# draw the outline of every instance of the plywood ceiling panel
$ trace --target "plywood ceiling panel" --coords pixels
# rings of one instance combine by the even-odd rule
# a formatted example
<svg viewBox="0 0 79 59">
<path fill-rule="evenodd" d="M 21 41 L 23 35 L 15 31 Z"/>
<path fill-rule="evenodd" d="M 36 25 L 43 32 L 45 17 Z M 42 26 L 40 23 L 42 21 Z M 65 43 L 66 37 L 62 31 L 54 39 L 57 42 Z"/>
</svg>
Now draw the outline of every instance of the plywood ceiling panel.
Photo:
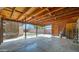
<svg viewBox="0 0 79 59">
<path fill-rule="evenodd" d="M 11 12 L 12 12 L 12 10 L 13 8 L 12 8 L 7 7 L 3 9 Z"/>
<path fill-rule="evenodd" d="M 17 19 L 21 14 L 21 13 L 14 11 L 11 18 L 12 19 L 19 20 Z"/>
<path fill-rule="evenodd" d="M 24 12 L 24 9 L 26 8 L 22 7 L 16 7 L 15 10 L 22 12 Z"/>
<path fill-rule="evenodd" d="M 6 10 L 2 10 L 1 13 L 3 16 L 3 17 L 8 18 L 10 18 L 11 12 Z"/>
</svg>

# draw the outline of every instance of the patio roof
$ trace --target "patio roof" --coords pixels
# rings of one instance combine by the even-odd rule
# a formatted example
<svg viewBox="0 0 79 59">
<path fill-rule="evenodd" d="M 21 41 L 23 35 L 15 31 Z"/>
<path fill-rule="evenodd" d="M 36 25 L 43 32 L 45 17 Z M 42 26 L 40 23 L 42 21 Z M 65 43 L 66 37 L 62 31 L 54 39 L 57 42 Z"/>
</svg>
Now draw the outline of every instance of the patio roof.
<svg viewBox="0 0 79 59">
<path fill-rule="evenodd" d="M 19 22 L 22 22 L 26 23 L 24 22 L 37 25 L 43 25 L 41 26 L 51 24 L 55 21 L 62 21 L 67 20 L 71 22 L 75 22 L 79 16 L 79 8 L 77 7 L 6 7 L 4 8 L 0 8 L 1 9 L 0 12 L 0 16 L 4 19 L 2 20 L 7 20 Z"/>
</svg>

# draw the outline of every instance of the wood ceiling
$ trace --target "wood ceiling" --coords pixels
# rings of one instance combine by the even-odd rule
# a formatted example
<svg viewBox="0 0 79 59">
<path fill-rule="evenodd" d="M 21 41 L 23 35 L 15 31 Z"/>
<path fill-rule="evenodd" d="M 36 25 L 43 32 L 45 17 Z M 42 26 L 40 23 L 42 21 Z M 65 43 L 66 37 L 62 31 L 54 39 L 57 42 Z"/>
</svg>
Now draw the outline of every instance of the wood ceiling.
<svg viewBox="0 0 79 59">
<path fill-rule="evenodd" d="M 1 10 L 0 11 L 0 15 L 2 16 L 3 20 L 8 20 L 20 22 L 24 22 L 33 24 L 38 25 L 46 25 L 50 24 L 54 21 L 56 21 L 63 20 L 61 21 L 72 19 L 77 18 L 79 17 L 79 8 L 77 7 L 6 7 Z M 73 20 L 69 20 L 71 21 Z"/>
</svg>

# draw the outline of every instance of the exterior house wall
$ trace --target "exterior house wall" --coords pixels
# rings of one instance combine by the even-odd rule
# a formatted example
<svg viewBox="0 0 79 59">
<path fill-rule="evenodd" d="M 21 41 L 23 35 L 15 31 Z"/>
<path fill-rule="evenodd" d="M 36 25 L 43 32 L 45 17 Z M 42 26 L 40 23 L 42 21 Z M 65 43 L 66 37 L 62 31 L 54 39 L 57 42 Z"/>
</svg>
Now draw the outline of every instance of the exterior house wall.
<svg viewBox="0 0 79 59">
<path fill-rule="evenodd" d="M 66 26 L 66 37 L 72 39 L 74 38 L 74 35 L 76 32 L 75 33 L 76 29 L 76 23 L 67 23 Z"/>
<path fill-rule="evenodd" d="M 52 35 L 54 36 L 58 36 L 60 33 L 61 32 L 64 30 L 65 26 L 66 23 L 64 22 L 54 22 L 52 25 Z"/>
</svg>

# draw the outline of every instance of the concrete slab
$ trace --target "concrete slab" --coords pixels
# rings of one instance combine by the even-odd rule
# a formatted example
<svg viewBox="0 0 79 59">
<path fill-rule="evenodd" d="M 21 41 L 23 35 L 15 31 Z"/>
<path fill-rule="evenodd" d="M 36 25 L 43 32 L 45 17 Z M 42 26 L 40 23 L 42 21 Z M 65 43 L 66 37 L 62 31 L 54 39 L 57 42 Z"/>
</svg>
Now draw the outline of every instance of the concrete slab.
<svg viewBox="0 0 79 59">
<path fill-rule="evenodd" d="M 43 37 L 38 37 L 36 38 L 29 38 L 25 40 L 26 39 L 21 39 L 13 41 L 5 42 L 0 45 L 0 51 L 3 52 L 7 51 L 8 52 L 75 52 L 79 51 L 79 47 L 75 48 L 73 45 L 72 41 L 71 41 L 67 39 L 61 39 L 57 37 L 58 38 L 54 37 L 49 37 L 51 38 Z"/>
</svg>

